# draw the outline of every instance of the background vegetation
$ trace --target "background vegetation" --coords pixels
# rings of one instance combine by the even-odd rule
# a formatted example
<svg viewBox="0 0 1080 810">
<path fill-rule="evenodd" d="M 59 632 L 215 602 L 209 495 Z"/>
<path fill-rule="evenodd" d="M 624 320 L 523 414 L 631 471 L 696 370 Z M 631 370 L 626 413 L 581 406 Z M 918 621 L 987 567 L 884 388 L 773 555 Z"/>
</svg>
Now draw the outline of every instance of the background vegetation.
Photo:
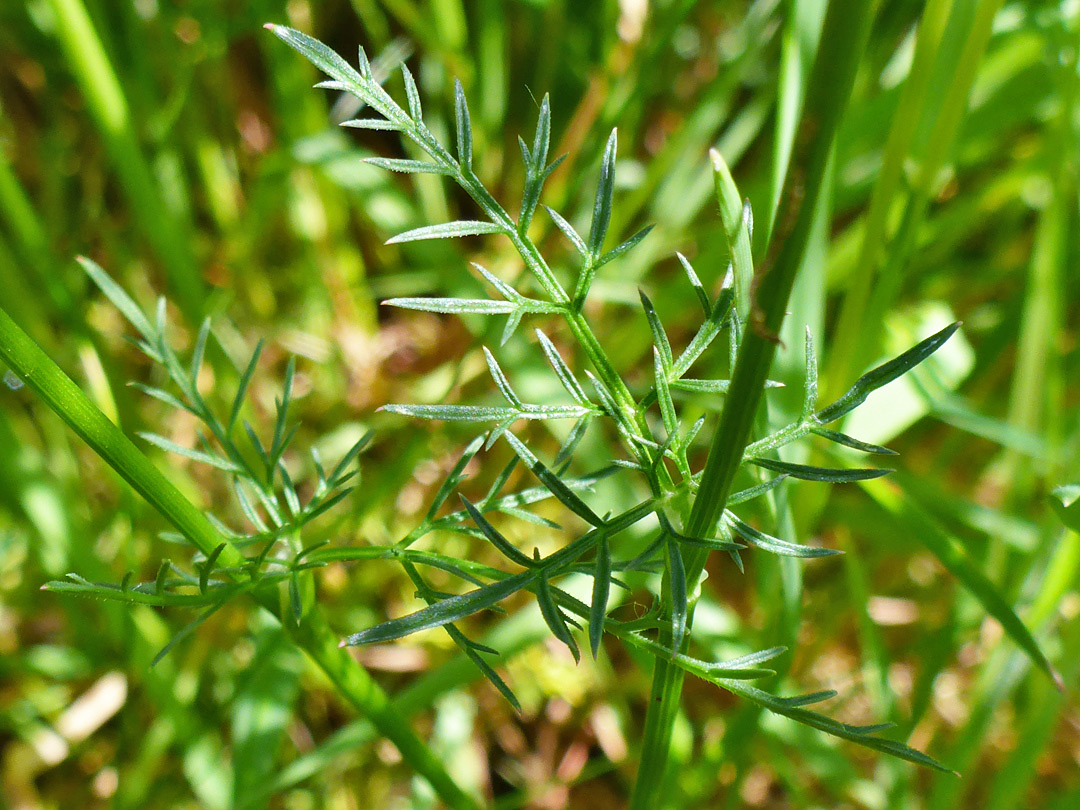
<svg viewBox="0 0 1080 810">
<path fill-rule="evenodd" d="M 678 249 L 714 289 L 729 261 L 707 151 L 720 150 L 767 232 L 776 161 L 794 123 L 825 3 L 760 0 L 754 3 L 390 0 L 319 3 L 37 0 L 0 6 L 0 303 L 130 435 L 148 429 L 190 446 L 196 424 L 124 384 L 157 379 L 116 310 L 95 292 L 71 257 L 91 254 L 150 311 L 158 293 L 169 295 L 172 342 L 190 346 L 204 314 L 235 357 L 266 341 L 251 395 L 268 425 L 292 354 L 299 439 L 335 459 L 372 426 L 377 436 L 362 460 L 363 484 L 317 528 L 336 543 L 386 544 L 412 529 L 473 431 L 374 412 L 384 402 L 476 401 L 490 389 L 479 341 L 498 341 L 485 320 L 379 309 L 380 298 L 428 294 L 477 296 L 470 259 L 512 275 L 520 265 L 499 239 L 385 246 L 387 237 L 411 227 L 476 215 L 468 200 L 434 177 L 390 175 L 358 160 L 394 149 L 380 133 L 348 133 L 329 125 L 351 115 L 335 97 L 310 90 L 317 73 L 260 28 L 268 20 L 307 30 L 348 56 L 361 41 L 385 73 L 407 56 L 422 90 L 429 127 L 451 141 L 455 76 L 470 96 L 476 172 L 501 201 L 517 200 L 524 180 L 515 135 L 533 131 L 539 98 L 551 93 L 554 153 L 569 155 L 545 190 L 546 203 L 586 223 L 606 135 L 617 124 L 620 148 L 612 233 L 657 225 L 638 249 L 599 274 L 593 321 L 618 366 L 652 374 L 651 335 L 636 299 L 645 287 L 679 346 L 691 336 Z M 794 534 L 849 553 L 799 570 L 754 559 L 743 576 L 719 558 L 711 566 L 695 628 L 717 651 L 798 642 L 777 690 L 839 689 L 830 714 L 857 723 L 888 717 L 909 741 L 962 773 L 960 780 L 866 753 L 735 702 L 705 683 L 686 683 L 686 715 L 676 728 L 677 782 L 667 794 L 672 807 L 1071 808 L 1080 804 L 1080 717 L 1071 691 L 1059 694 L 956 579 L 957 565 L 981 569 L 1026 621 L 1071 687 L 1080 664 L 1080 537 L 1063 529 L 1047 498 L 1052 487 L 1080 478 L 1078 200 L 1080 3 L 988 0 L 882 3 L 834 155 L 827 207 L 799 280 L 774 378 L 801 380 L 802 323 L 817 335 L 824 393 L 835 397 L 868 365 L 958 318 L 965 325 L 927 368 L 882 392 L 846 431 L 902 451 L 888 487 L 796 488 Z M 151 669 L 152 657 L 191 617 L 182 610 L 134 610 L 39 592 L 40 585 L 73 570 L 93 580 L 150 579 L 173 548 L 157 535 L 167 527 L 30 392 L 0 388 L 0 801 L 15 807 L 428 807 L 435 803 L 394 749 L 355 718 L 276 625 L 238 604 L 219 612 Z M 438 633 L 358 652 L 464 784 L 492 794 L 504 807 L 623 806 L 633 770 L 650 670 L 625 652 L 576 665 L 531 608 L 478 618 L 469 626 L 507 654 L 505 671 L 523 705 L 517 714 Z M 318 596 L 341 635 L 417 608 L 411 582 L 391 566 L 367 563 L 330 566 L 318 575 Z M 183 492 L 204 507 L 233 511 L 226 479 L 148 447 Z M 545 396 L 540 355 L 523 340 L 506 347 L 520 386 Z M 538 240 L 557 267 L 574 257 L 553 228 Z"/>
</svg>

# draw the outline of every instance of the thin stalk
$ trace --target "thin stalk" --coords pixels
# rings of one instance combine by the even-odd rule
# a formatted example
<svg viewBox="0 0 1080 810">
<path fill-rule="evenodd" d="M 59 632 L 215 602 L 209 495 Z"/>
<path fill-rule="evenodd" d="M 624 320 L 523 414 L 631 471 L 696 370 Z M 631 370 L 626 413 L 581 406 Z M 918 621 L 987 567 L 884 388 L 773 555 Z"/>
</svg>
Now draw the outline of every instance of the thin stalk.
<svg viewBox="0 0 1080 810">
<path fill-rule="evenodd" d="M 800 123 L 793 160 L 787 175 L 777 226 L 775 258 L 767 263 L 759 278 L 750 322 L 739 350 L 729 392 L 709 452 L 699 491 L 695 498 L 686 529 L 691 536 L 708 536 L 722 515 L 752 427 L 777 345 L 777 339 L 797 270 L 809 240 L 817 200 L 822 190 L 835 133 L 851 92 L 859 62 L 865 48 L 877 3 L 864 0 L 835 0 L 829 5 Z M 631 802 L 631 810 L 657 807 L 669 757 L 672 729 L 679 705 L 683 678 L 682 669 L 662 659 L 655 660 L 653 684 L 648 703 L 640 769 Z M 688 589 L 693 594 L 705 566 L 707 554 L 696 550 L 684 556 Z"/>
<path fill-rule="evenodd" d="M 184 497 L 124 434 L 92 402 L 70 378 L 0 308 L 0 358 L 110 466 L 203 553 L 209 555 L 223 545 L 217 558 L 222 568 L 240 567 L 246 558 L 217 531 L 198 508 Z M 254 595 L 259 604 L 277 617 L 293 639 L 334 683 L 339 692 L 385 736 L 392 741 L 404 757 L 450 807 L 471 810 L 478 805 L 454 781 L 441 762 L 391 708 L 390 699 L 368 672 L 346 650 L 339 648 L 338 639 L 318 609 L 309 610 L 298 625 L 282 607 L 275 592 L 265 591 Z"/>
<path fill-rule="evenodd" d="M 164 269 L 175 292 L 177 301 L 191 323 L 199 323 L 204 306 L 204 287 L 188 235 L 163 200 L 136 133 L 129 106 L 118 79 L 82 0 L 50 0 L 60 44 L 74 76 L 86 100 L 88 109 L 101 135 L 114 170 L 129 201 L 134 216 Z"/>
</svg>

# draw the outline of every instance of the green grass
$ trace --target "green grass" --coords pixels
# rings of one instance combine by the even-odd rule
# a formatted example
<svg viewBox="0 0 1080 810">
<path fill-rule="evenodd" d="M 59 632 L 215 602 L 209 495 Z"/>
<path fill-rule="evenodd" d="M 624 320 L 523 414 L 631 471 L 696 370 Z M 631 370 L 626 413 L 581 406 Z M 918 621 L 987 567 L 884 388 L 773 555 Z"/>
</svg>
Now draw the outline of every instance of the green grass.
<svg viewBox="0 0 1080 810">
<path fill-rule="evenodd" d="M 1074 759 L 1079 539 L 1050 490 L 1078 481 L 1076 220 L 1080 17 L 1071 4 L 937 1 L 907 4 L 654 2 L 640 27 L 625 3 L 368 0 L 313 5 L 266 0 L 227 16 L 223 7 L 56 2 L 0 10 L 0 356 L 26 386 L 0 388 L 0 590 L 4 801 L 35 806 L 323 807 L 414 806 L 770 807 L 1071 807 L 1080 788 Z M 730 495 L 782 470 L 858 480 L 866 458 L 824 438 L 813 421 L 864 372 L 959 319 L 964 325 L 930 359 L 830 427 L 901 452 L 891 477 L 837 484 L 795 479 L 734 507 L 716 546 L 760 532 L 839 557 L 803 560 L 744 549 L 741 572 L 725 549 L 707 555 L 657 524 L 657 507 L 680 537 L 708 537 Z M 323 77 L 259 26 L 270 21 L 320 36 L 354 66 L 357 42 L 372 56 L 372 73 L 413 123 L 399 66 L 406 57 L 424 107 L 420 151 L 393 132 L 332 128 L 340 118 L 394 116 L 362 75 L 365 110 L 309 86 Z M 676 251 L 689 258 L 711 307 L 732 261 L 735 311 L 748 323 L 730 359 L 725 331 L 690 369 L 678 365 L 704 315 Z M 872 752 L 791 720 L 837 732 L 836 723 L 895 723 Z M 347 496 L 309 520 L 334 491 L 334 466 L 373 428 Z M 700 432 L 645 474 L 625 469 L 593 477 L 618 457 L 645 466 L 672 430 L 683 436 L 702 417 Z M 779 646 L 791 648 L 752 679 L 708 665 Z M 959 779 L 883 755 L 903 741 L 963 775 Z M 67 732 L 65 709 L 82 695 L 97 709 L 87 738 Z M 820 359 L 819 401 L 806 412 L 805 326 Z M 838 689 L 811 719 L 772 696 Z M 565 153 L 523 226 L 519 202 L 544 165 Z M 415 229 L 458 220 L 486 235 L 421 241 Z M 383 645 L 340 651 L 337 640 L 390 639 L 421 626 L 433 629 Z M 397 174 L 388 159 L 439 162 L 438 174 Z M 488 587 L 506 613 L 485 595 L 464 606 L 441 597 Z M 550 98 L 550 137 L 533 138 L 543 99 Z M 609 262 L 604 253 L 651 224 L 647 236 Z M 494 417 L 491 423 L 416 421 L 416 416 Z M 117 681 L 127 687 L 112 707 L 101 695 Z M 498 431 L 489 449 L 470 441 L 488 427 Z M 634 624 L 656 596 L 658 620 Z M 163 322 L 152 315 L 158 294 L 170 300 Z M 96 258 L 88 279 L 73 256 Z"/>
</svg>

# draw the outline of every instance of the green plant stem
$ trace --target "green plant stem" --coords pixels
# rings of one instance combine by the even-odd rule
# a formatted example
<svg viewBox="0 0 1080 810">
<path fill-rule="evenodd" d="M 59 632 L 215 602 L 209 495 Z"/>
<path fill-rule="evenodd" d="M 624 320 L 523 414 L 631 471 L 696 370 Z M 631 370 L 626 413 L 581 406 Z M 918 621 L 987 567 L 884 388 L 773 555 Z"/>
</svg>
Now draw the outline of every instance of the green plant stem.
<svg viewBox="0 0 1080 810">
<path fill-rule="evenodd" d="M 199 323 L 204 307 L 204 285 L 192 250 L 189 236 L 178 222 L 176 212 L 170 210 L 163 200 L 138 138 L 127 101 L 118 79 L 82 0 L 49 0 L 56 19 L 56 30 L 63 51 L 75 78 L 86 100 L 88 109 L 101 134 L 113 168 L 128 199 L 134 216 L 166 272 L 180 306 L 190 323 Z"/>
<path fill-rule="evenodd" d="M 801 120 L 777 220 L 775 260 L 768 261 L 759 278 L 756 299 L 749 324 L 739 350 L 729 392 L 709 452 L 702 480 L 685 529 L 690 536 L 709 536 L 724 511 L 734 478 L 743 456 L 777 346 L 777 339 L 797 270 L 809 240 L 817 200 L 821 192 L 836 130 L 851 92 L 859 62 L 865 48 L 877 3 L 864 0 L 834 0 L 829 6 Z M 672 729 L 679 705 L 683 678 L 681 668 L 657 658 L 648 702 L 640 769 L 631 802 L 631 810 L 658 807 L 668 761 Z M 684 556 L 688 591 L 694 594 L 708 554 L 698 551 Z"/>
<path fill-rule="evenodd" d="M 115 425 L 89 399 L 70 378 L 0 308 L 0 358 L 111 467 L 201 551 L 208 555 L 224 544 L 217 559 L 224 569 L 244 565 L 244 556 L 221 536 L 197 507 L 185 498 Z M 325 673 L 341 694 L 385 736 L 393 742 L 403 756 L 450 807 L 470 810 L 478 805 L 460 789 L 439 760 L 391 708 L 389 697 L 347 650 L 338 648 L 338 639 L 318 610 L 310 610 L 299 625 L 282 609 L 276 592 L 266 591 L 254 595 L 259 604 L 277 616 L 291 637 Z"/>
</svg>

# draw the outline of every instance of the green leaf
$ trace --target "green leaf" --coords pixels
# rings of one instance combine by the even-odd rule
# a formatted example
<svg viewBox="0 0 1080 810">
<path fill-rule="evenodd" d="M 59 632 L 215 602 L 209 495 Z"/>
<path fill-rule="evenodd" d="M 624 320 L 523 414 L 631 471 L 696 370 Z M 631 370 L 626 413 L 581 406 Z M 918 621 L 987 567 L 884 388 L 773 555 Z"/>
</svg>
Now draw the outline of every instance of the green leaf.
<svg viewBox="0 0 1080 810">
<path fill-rule="evenodd" d="M 161 595 L 165 594 L 168 586 L 168 575 L 172 568 L 171 560 L 164 558 L 159 566 L 158 572 L 155 581 L 154 594 Z"/>
<path fill-rule="evenodd" d="M 471 266 L 508 301 L 519 303 L 529 300 L 522 296 L 509 284 L 488 271 L 486 268 L 475 262 L 470 262 Z M 534 304 L 541 306 L 546 306 L 543 302 L 535 301 Z"/>
<path fill-rule="evenodd" d="M 145 440 L 159 448 L 184 457 L 196 462 L 229 472 L 242 473 L 243 469 L 231 461 L 219 456 L 182 446 L 160 435 L 141 431 L 138 435 Z"/>
<path fill-rule="evenodd" d="M 602 160 L 590 231 L 587 255 L 592 258 L 594 266 L 600 256 L 610 221 L 613 201 L 617 144 L 617 129 L 613 129 L 606 144 Z"/>
<path fill-rule="evenodd" d="M 366 118 L 364 119 L 353 119 L 342 121 L 339 125 L 343 127 L 349 128 L 380 131 L 401 131 L 402 127 L 394 122 L 383 119 Z"/>
<path fill-rule="evenodd" d="M 566 220 L 555 210 L 545 205 L 544 207 L 556 225 L 570 241 L 583 257 L 588 257 L 588 249 L 584 241 L 571 224 Z"/>
<path fill-rule="evenodd" d="M 596 527 L 604 526 L 604 521 L 600 518 L 575 494 L 571 488 L 552 472 L 515 436 L 507 431 L 505 437 L 517 454 L 557 500 L 588 523 Z"/>
<path fill-rule="evenodd" d="M 260 356 L 264 346 L 264 341 L 260 340 L 257 344 L 248 363 L 243 372 L 231 407 L 229 419 L 226 425 L 226 433 L 230 435 L 235 426 L 244 402 L 248 388 L 252 379 Z"/>
<path fill-rule="evenodd" d="M 420 631 L 458 621 L 482 610 L 493 608 L 504 599 L 530 585 L 535 577 L 533 572 L 524 572 L 464 594 L 450 597 L 406 616 L 386 622 L 351 635 L 344 639 L 341 646 L 354 646 L 395 640 Z"/>
<path fill-rule="evenodd" d="M 628 252 L 638 245 L 653 229 L 655 225 L 648 225 L 614 248 L 600 256 L 593 262 L 593 270 L 598 269 Z"/>
<path fill-rule="evenodd" d="M 344 83 L 362 87 L 365 83 L 364 77 L 347 63 L 340 55 L 321 42 L 297 30 L 280 25 L 268 24 L 265 27 L 306 58 L 322 72 Z"/>
<path fill-rule="evenodd" d="M 454 466 L 443 480 L 434 496 L 425 518 L 426 522 L 432 520 L 438 511 L 465 476 L 465 469 L 483 446 L 484 436 L 478 436 L 465 449 Z"/>
<path fill-rule="evenodd" d="M 573 426 L 567 438 L 561 447 L 554 460 L 553 465 L 557 474 L 561 475 L 565 472 L 564 465 L 569 465 L 572 456 L 583 437 L 594 415 L 590 413 L 580 418 Z"/>
<path fill-rule="evenodd" d="M 524 405 L 513 389 L 494 356 L 486 347 L 482 347 L 486 362 L 490 373 L 498 389 L 502 395 L 514 409 L 519 410 L 523 409 Z"/>
<path fill-rule="evenodd" d="M 385 244 L 393 244 L 434 239 L 452 238 L 493 234 L 504 234 L 506 230 L 501 226 L 487 221 L 468 221 L 464 220 L 417 228 L 403 233 L 389 239 Z"/>
<path fill-rule="evenodd" d="M 724 379 L 713 380 L 697 379 L 677 379 L 670 382 L 670 388 L 691 393 L 726 394 L 730 386 L 730 380 Z"/>
<path fill-rule="evenodd" d="M 155 656 L 149 665 L 151 669 L 165 657 L 178 643 L 189 635 L 228 602 L 224 600 L 213 605 L 203 612 L 197 617 L 182 628 Z"/>
<path fill-rule="evenodd" d="M 610 549 L 607 536 L 602 535 L 597 546 L 595 567 L 593 573 L 593 584 L 591 605 L 589 615 L 589 634 L 590 646 L 594 661 L 597 657 L 601 646 L 611 582 L 612 568 Z"/>
<path fill-rule="evenodd" d="M 209 585 L 209 577 L 220 555 L 229 544 L 223 542 L 216 547 L 207 558 L 200 568 L 199 575 L 199 589 L 201 593 L 206 593 Z"/>
<path fill-rule="evenodd" d="M 804 418 L 809 417 L 816 411 L 818 392 L 818 367 L 812 335 L 810 328 L 806 326 L 805 335 L 805 369 L 804 392 L 804 402 L 802 414 Z"/>
<path fill-rule="evenodd" d="M 514 546 L 502 535 L 494 527 L 464 495 L 459 495 L 461 500 L 470 517 L 487 539 L 505 556 L 513 562 L 527 569 L 533 567 L 533 561 Z"/>
<path fill-rule="evenodd" d="M 1075 532 L 1080 532 L 1080 485 L 1073 484 L 1056 487 L 1051 493 L 1051 504 L 1055 512 L 1064 525 Z"/>
<path fill-rule="evenodd" d="M 711 317 L 712 307 L 708 294 L 691 264 L 683 254 L 677 252 L 676 255 L 682 266 L 703 311 L 704 316 L 707 320 Z"/>
<path fill-rule="evenodd" d="M 716 678 L 711 681 L 726 690 L 765 709 L 826 733 L 879 752 L 942 772 L 951 773 L 950 769 L 925 754 L 901 743 L 867 734 L 866 728 L 842 723 L 817 713 L 803 709 L 796 699 L 780 698 L 736 679 Z M 811 697 L 819 698 L 827 693 L 819 693 Z"/>
<path fill-rule="evenodd" d="M 526 178 L 518 224 L 519 231 L 524 233 L 530 224 L 539 201 L 543 185 L 548 174 L 545 170 L 550 141 L 550 105 L 549 96 L 545 94 L 541 103 L 532 152 L 519 137 L 519 140 L 526 166 Z"/>
<path fill-rule="evenodd" d="M 545 93 L 540 106 L 531 157 L 533 163 L 539 170 L 543 170 L 546 164 L 549 151 L 550 137 L 550 103 L 549 94 Z"/>
<path fill-rule="evenodd" d="M 362 162 L 397 173 L 417 174 L 452 175 L 452 170 L 442 165 L 429 161 L 406 159 L 397 159 L 381 157 L 367 157 L 362 159 Z M 407 241 L 399 238 L 398 241 Z"/>
<path fill-rule="evenodd" d="M 531 419 L 535 420 L 565 418 L 578 418 L 589 413 L 587 409 L 574 405 L 556 406 L 526 405 L 520 410 L 508 407 L 485 406 L 389 404 L 384 406 L 378 410 L 424 419 L 447 421 L 502 421 L 508 419 Z"/>
<path fill-rule="evenodd" d="M 735 505 L 755 498 L 773 489 L 786 479 L 788 475 L 782 474 L 764 482 L 740 491 L 731 494 L 726 502 L 728 506 Z"/>
<path fill-rule="evenodd" d="M 358 457 L 368 445 L 375 435 L 373 430 L 368 430 L 357 440 L 339 461 L 326 480 L 329 487 L 333 488 L 343 481 L 343 477 L 347 469 Z"/>
<path fill-rule="evenodd" d="M 450 314 L 458 314 L 467 313 L 493 315 L 510 313 L 518 309 L 517 305 L 508 301 L 502 301 L 483 299 L 469 299 L 415 297 L 387 299 L 381 303 L 385 306 L 391 306 L 411 310 Z"/>
<path fill-rule="evenodd" d="M 545 355 L 564 388 L 579 405 L 588 408 L 594 407 L 569 367 L 562 358 L 557 349 L 547 336 L 538 327 L 535 332 Z"/>
<path fill-rule="evenodd" d="M 128 382 L 129 386 L 176 409 L 186 411 L 198 416 L 198 412 L 188 404 L 184 402 L 172 394 L 161 389 L 136 382 Z"/>
<path fill-rule="evenodd" d="M 203 321 L 197 335 L 192 354 L 189 370 L 189 375 L 193 384 L 197 383 L 203 360 L 208 339 L 210 334 L 211 325 L 211 321 L 208 316 Z"/>
<path fill-rule="evenodd" d="M 885 455 L 899 455 L 896 451 L 883 446 L 865 442 L 842 433 L 820 426 L 811 427 L 811 432 L 838 444 L 866 453 Z"/>
<path fill-rule="evenodd" d="M 843 483 L 862 481 L 878 478 L 888 474 L 894 470 L 886 468 L 876 469 L 848 469 L 826 468 L 804 465 L 766 458 L 749 458 L 750 463 L 776 472 L 785 474 L 797 479 L 822 482 Z"/>
<path fill-rule="evenodd" d="M 486 678 L 508 701 L 519 712 L 523 711 L 519 701 L 506 683 L 486 661 L 480 655 L 480 651 L 492 653 L 496 652 L 473 642 L 452 624 L 445 628 L 451 637 Z"/>
<path fill-rule="evenodd" d="M 651 301 L 643 290 L 639 290 L 639 297 L 647 318 L 648 323 L 653 337 L 653 342 L 660 355 L 663 366 L 666 372 L 670 373 L 673 365 L 673 354 L 666 333 Z"/>
<path fill-rule="evenodd" d="M 410 116 L 417 125 L 422 124 L 422 110 L 420 98 L 415 81 L 407 66 L 403 63 L 401 67 L 402 76 L 406 92 L 407 102 Z"/>
<path fill-rule="evenodd" d="M 146 341 L 152 344 L 156 341 L 157 332 L 136 303 L 99 265 L 87 257 L 79 256 L 77 260 L 85 272 L 108 299 L 135 328 Z"/>
<path fill-rule="evenodd" d="M 463 88 L 459 80 L 455 79 L 454 91 L 455 95 L 455 119 L 457 154 L 462 170 L 467 174 L 472 173 L 472 151 L 473 147 L 471 125 L 467 102 Z"/>
<path fill-rule="evenodd" d="M 668 437 L 676 437 L 678 432 L 678 419 L 672 399 L 667 377 L 667 372 L 663 364 L 660 350 L 654 346 L 654 375 L 657 400 L 660 408 L 662 420 Z"/>
<path fill-rule="evenodd" d="M 833 556 L 842 553 L 833 549 L 807 546 L 793 543 L 771 536 L 745 523 L 729 511 L 725 511 L 724 519 L 730 527 L 750 544 L 758 548 L 778 555 L 805 558 L 811 558 Z"/>
<path fill-rule="evenodd" d="M 859 378 L 846 393 L 832 404 L 816 414 L 816 420 L 823 424 L 827 424 L 842 417 L 864 402 L 869 394 L 906 373 L 931 355 L 945 343 L 960 326 L 960 321 L 948 326 L 924 340 L 897 357 L 871 370 Z"/>
<path fill-rule="evenodd" d="M 552 596 L 551 589 L 545 577 L 541 576 L 537 583 L 536 595 L 542 616 L 554 636 L 568 646 L 576 662 L 580 660 L 580 651 L 566 623 L 566 619 L 561 610 L 556 604 Z"/>
<path fill-rule="evenodd" d="M 295 431 L 295 427 L 286 438 L 286 428 L 289 408 L 291 403 L 293 383 L 295 376 L 295 357 L 290 357 L 287 364 L 281 399 L 275 400 L 276 408 L 276 418 L 267 465 L 268 480 L 272 480 L 272 473 Z"/>
</svg>

